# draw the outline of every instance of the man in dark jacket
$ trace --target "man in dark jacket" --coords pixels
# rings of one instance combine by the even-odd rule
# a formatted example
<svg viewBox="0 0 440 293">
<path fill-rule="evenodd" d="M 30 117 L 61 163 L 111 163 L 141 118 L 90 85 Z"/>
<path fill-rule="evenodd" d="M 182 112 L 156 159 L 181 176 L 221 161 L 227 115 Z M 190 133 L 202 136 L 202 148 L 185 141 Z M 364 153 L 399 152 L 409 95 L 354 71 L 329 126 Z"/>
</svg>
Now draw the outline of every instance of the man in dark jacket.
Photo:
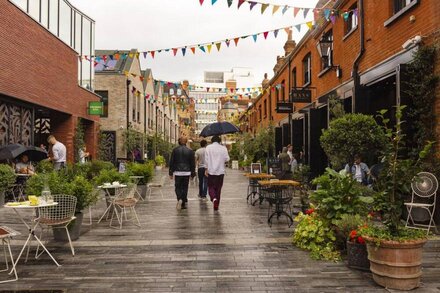
<svg viewBox="0 0 440 293">
<path fill-rule="evenodd" d="M 169 165 L 169 174 L 170 178 L 175 180 L 175 190 L 177 198 L 177 209 L 187 209 L 187 195 L 190 176 L 192 179 L 195 175 L 195 156 L 194 151 L 190 149 L 186 146 L 187 142 L 187 137 L 180 137 L 178 141 L 179 142 L 179 146 L 173 149 L 170 160 Z"/>
</svg>

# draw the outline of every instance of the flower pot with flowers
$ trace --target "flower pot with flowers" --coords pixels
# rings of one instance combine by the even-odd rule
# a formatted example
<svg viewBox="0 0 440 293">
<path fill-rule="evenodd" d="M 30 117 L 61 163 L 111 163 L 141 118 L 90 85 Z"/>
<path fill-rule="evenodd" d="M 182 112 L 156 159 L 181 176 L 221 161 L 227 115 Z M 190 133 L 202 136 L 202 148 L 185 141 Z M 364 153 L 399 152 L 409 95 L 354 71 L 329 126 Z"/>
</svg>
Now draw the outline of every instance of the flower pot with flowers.
<svg viewBox="0 0 440 293">
<path fill-rule="evenodd" d="M 410 185 L 419 171 L 419 166 L 422 160 L 426 158 L 433 143 L 429 143 L 419 154 L 419 159 L 415 161 L 403 157 L 404 138 L 405 136 L 402 132 L 402 111 L 404 107 L 398 107 L 396 111 L 396 125 L 394 129 L 388 128 L 389 119 L 385 118 L 386 110 L 382 110 L 379 116 L 382 121 L 389 141 L 384 152 L 382 161 L 384 166 L 374 187 L 378 191 L 375 201 L 375 209 L 381 212 L 382 223 L 378 223 L 361 228 L 359 232 L 366 241 L 370 266 L 375 282 L 384 287 L 391 289 L 410 290 L 419 286 L 421 275 L 422 248 L 426 242 L 426 231 L 405 228 L 402 220 L 403 200 L 410 192 Z"/>
<path fill-rule="evenodd" d="M 370 265 L 370 261 L 369 263 L 367 249 L 365 241 L 362 236 L 359 235 L 357 230 L 352 230 L 350 233 L 349 238 L 347 242 L 347 263 L 348 267 L 363 270 L 369 271 Z"/>
</svg>

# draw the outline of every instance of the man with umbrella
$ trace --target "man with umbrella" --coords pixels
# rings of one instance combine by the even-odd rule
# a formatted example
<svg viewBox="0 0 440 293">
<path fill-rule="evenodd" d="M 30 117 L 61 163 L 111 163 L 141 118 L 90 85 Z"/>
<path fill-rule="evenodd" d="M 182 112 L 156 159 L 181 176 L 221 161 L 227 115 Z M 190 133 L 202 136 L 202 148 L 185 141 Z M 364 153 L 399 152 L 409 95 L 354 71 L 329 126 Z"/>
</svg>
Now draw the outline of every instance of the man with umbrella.
<svg viewBox="0 0 440 293">
<path fill-rule="evenodd" d="M 229 161 L 230 159 L 228 152 L 225 146 L 220 144 L 221 140 L 220 136 L 214 135 L 211 140 L 212 144 L 206 147 L 205 156 L 205 167 L 206 169 L 205 174 L 208 178 L 208 188 L 210 197 L 213 204 L 214 210 L 217 211 L 219 207 L 221 191 L 225 172 L 225 163 Z"/>
<path fill-rule="evenodd" d="M 22 154 L 20 158 L 20 161 L 15 164 L 15 168 L 17 173 L 22 174 L 26 174 L 33 175 L 34 173 L 34 168 L 29 159 L 28 155 L 24 154 Z"/>
</svg>

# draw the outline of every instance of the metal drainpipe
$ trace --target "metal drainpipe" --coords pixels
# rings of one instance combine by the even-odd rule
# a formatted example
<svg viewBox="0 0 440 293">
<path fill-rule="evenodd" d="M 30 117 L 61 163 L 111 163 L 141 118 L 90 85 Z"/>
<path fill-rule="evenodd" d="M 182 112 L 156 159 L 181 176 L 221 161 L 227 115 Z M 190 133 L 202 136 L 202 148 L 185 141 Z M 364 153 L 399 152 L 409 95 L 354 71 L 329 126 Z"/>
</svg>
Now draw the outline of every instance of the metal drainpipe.
<svg viewBox="0 0 440 293">
<path fill-rule="evenodd" d="M 288 85 L 287 90 L 289 91 L 288 94 L 289 98 L 288 99 L 289 103 L 292 103 L 290 95 L 291 83 L 291 56 L 290 54 L 288 62 L 289 62 Z M 293 149 L 293 143 L 292 126 L 292 113 L 290 113 L 288 114 L 289 124 L 289 129 L 290 143 L 292 146 Z"/>
<path fill-rule="evenodd" d="M 355 60 L 353 64 L 353 74 L 354 88 L 352 100 L 352 112 L 355 113 L 357 109 L 358 108 L 356 104 L 357 104 L 356 99 L 359 99 L 360 85 L 359 64 L 361 59 L 363 56 L 365 51 L 364 38 L 364 2 L 363 0 L 359 0 L 359 10 L 358 8 L 359 14 L 359 18 L 360 40 L 360 51 Z"/>
</svg>

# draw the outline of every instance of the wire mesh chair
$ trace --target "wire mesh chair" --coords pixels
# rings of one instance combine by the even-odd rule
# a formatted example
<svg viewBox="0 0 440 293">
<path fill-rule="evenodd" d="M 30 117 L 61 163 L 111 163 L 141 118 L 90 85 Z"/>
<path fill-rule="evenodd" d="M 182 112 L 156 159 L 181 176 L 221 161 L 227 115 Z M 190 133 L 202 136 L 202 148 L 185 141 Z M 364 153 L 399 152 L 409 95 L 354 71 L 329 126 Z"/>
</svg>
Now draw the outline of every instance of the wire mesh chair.
<svg viewBox="0 0 440 293">
<path fill-rule="evenodd" d="M 153 188 L 158 189 L 163 199 L 164 197 L 162 190 L 163 186 L 164 186 L 165 182 L 167 176 L 165 174 L 164 177 L 163 175 L 158 183 L 151 182 L 153 183 L 147 183 L 148 193 L 149 193 L 148 197 L 149 201 L 151 198 L 152 190 Z"/>
<path fill-rule="evenodd" d="M 261 186 L 260 190 L 262 197 L 269 203 L 268 214 L 268 222 L 269 226 L 272 226 L 272 219 L 275 215 L 279 221 L 280 216 L 285 216 L 288 220 L 289 227 L 293 224 L 293 220 L 291 216 L 293 214 L 291 204 L 293 197 L 293 187 L 281 186 Z"/>
<path fill-rule="evenodd" d="M 127 221 L 131 220 L 136 226 L 141 227 L 139 219 L 135 209 L 136 203 L 137 205 L 138 200 L 135 196 L 136 190 L 136 184 L 129 184 L 127 188 L 114 199 L 114 207 L 111 218 L 109 226 L 113 228 L 117 228 L 122 229 L 122 226 L 124 219 Z M 120 227 L 118 227 L 112 225 L 115 214 Z M 127 210 L 131 211 L 131 219 L 127 219 Z"/>
<path fill-rule="evenodd" d="M 42 230 L 41 233 L 40 240 L 43 235 L 44 231 L 50 229 L 65 229 L 69 242 L 72 254 L 74 257 L 75 253 L 73 246 L 68 228 L 68 226 L 72 221 L 76 219 L 75 214 L 77 200 L 76 196 L 59 194 L 60 195 L 53 195 L 53 201 L 59 203 L 55 206 L 38 208 L 39 216 L 34 220 L 39 222 L 38 223 Z M 39 246 L 38 244 L 36 254 L 37 259 L 44 251 L 39 252 Z"/>
<path fill-rule="evenodd" d="M 93 224 L 92 213 L 92 206 L 90 206 L 88 207 L 89 213 L 88 217 L 89 219 L 89 223 L 87 223 L 83 222 L 82 225 L 89 226 L 91 226 Z M 101 193 L 101 190 L 96 188 L 92 191 L 95 196 L 96 194 L 96 198 L 99 198 L 99 193 Z M 96 203 L 95 204 L 96 206 Z"/>
<path fill-rule="evenodd" d="M 411 184 L 412 190 L 412 195 L 411 202 L 405 203 L 408 213 L 406 224 L 406 227 L 410 228 L 414 228 L 427 229 L 427 235 L 433 226 L 437 232 L 436 225 L 434 221 L 434 215 L 436 203 L 436 198 L 438 187 L 438 181 L 436 177 L 431 173 L 427 172 L 419 172 L 416 177 Z M 422 209 L 428 212 L 429 216 L 429 223 L 427 224 L 416 223 L 414 220 L 412 215 L 413 209 Z"/>
<path fill-rule="evenodd" d="M 6 268 L 1 270 L 0 271 L 1 272 L 9 271 L 9 267 L 8 254 L 11 262 L 12 268 L 10 275 L 13 271 L 15 278 L 13 279 L 9 279 L 0 281 L 0 285 L 2 283 L 17 281 L 18 279 L 18 275 L 16 269 L 15 264 L 11 250 L 10 243 L 11 238 L 15 236 L 20 235 L 20 233 L 12 229 L 5 226 L 0 226 L 0 239 L 2 243 L 4 253 L 5 263 Z M 7 254 L 6 248 L 8 249 L 8 253 Z"/>
</svg>

